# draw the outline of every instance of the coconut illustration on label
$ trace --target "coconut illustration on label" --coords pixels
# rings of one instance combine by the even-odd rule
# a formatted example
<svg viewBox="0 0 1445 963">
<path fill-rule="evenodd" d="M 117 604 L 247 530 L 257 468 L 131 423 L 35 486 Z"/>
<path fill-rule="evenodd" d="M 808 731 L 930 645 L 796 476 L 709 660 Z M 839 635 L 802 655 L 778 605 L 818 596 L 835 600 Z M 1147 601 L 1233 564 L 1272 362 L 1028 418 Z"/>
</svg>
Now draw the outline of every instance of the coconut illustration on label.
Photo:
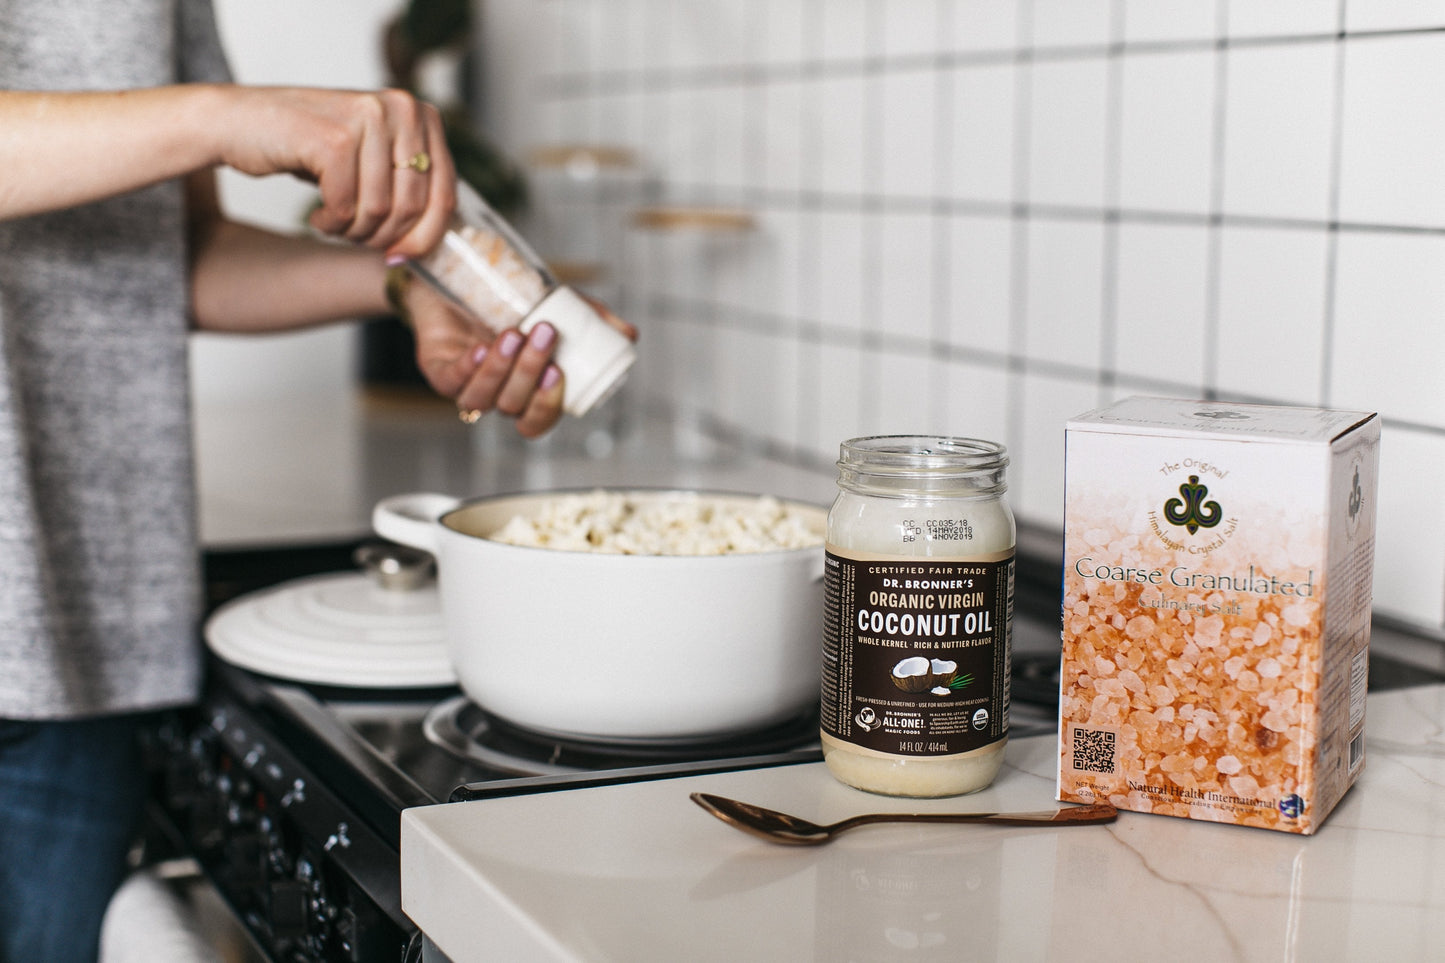
<svg viewBox="0 0 1445 963">
<path fill-rule="evenodd" d="M 926 691 L 939 696 L 947 696 L 958 690 L 966 687 L 973 682 L 973 676 L 967 673 L 959 674 L 956 661 L 911 657 L 900 661 L 893 667 L 891 678 L 894 685 L 903 692 L 917 695 Z"/>
</svg>

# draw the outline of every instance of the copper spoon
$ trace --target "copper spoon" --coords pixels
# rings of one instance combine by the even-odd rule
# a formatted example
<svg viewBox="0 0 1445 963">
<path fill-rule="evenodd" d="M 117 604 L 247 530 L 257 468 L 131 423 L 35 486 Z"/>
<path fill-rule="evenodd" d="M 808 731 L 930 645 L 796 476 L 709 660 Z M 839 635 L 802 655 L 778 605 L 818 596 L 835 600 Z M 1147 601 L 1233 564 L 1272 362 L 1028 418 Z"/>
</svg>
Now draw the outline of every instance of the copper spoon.
<svg viewBox="0 0 1445 963">
<path fill-rule="evenodd" d="M 828 825 L 819 825 L 795 816 L 714 794 L 695 792 L 690 797 L 695 803 L 721 820 L 743 831 L 772 842 L 794 845 L 814 845 L 826 842 L 839 833 L 864 824 L 883 822 L 982 823 L 1007 826 L 1072 825 L 1098 824 L 1112 821 L 1118 816 L 1115 807 L 1107 803 L 1066 807 L 1040 812 L 996 813 L 879 813 L 858 815 Z"/>
</svg>

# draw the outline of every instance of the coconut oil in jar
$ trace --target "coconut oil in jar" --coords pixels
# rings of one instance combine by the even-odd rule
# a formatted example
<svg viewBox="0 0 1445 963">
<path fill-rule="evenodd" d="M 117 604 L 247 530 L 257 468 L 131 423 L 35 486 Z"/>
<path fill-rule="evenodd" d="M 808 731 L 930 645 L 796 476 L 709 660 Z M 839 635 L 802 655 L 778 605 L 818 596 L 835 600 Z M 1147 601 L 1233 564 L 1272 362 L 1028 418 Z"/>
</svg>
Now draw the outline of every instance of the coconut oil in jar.
<svg viewBox="0 0 1445 963">
<path fill-rule="evenodd" d="M 821 740 L 826 763 L 836 779 L 860 789 L 888 795 L 927 797 L 963 794 L 989 786 L 1002 764 L 1007 737 L 1016 525 L 1005 498 L 1007 455 L 1003 445 L 977 439 L 902 435 L 855 438 L 840 446 L 838 493 L 828 516 L 825 573 L 825 621 L 821 710 Z"/>
</svg>

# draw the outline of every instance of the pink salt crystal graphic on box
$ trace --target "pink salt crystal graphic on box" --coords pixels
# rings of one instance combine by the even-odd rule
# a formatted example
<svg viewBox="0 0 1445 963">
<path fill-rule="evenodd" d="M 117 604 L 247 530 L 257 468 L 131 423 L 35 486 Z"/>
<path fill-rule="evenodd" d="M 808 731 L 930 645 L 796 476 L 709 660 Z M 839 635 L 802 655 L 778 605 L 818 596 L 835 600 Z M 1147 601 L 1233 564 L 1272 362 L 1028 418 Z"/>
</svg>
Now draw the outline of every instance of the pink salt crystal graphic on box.
<svg viewBox="0 0 1445 963">
<path fill-rule="evenodd" d="M 1190 431 L 1172 430 L 1167 405 L 1152 431 L 1141 430 L 1145 399 L 1134 399 L 1123 432 L 1103 423 L 1070 423 L 1068 451 L 1059 786 L 1061 800 L 1106 800 L 1123 809 L 1307 833 L 1313 832 L 1359 771 L 1362 755 L 1364 672 L 1368 636 L 1373 514 L 1366 540 L 1349 533 L 1350 500 L 1336 495 L 1357 465 L 1331 454 L 1333 433 L 1311 442 L 1293 437 L 1219 432 L 1217 419 Z M 1372 480 L 1377 419 L 1342 419 L 1341 436 L 1358 420 Z M 1239 405 L 1244 412 L 1268 424 L 1271 410 Z M 1321 425 L 1299 415 L 1318 434 Z"/>
</svg>

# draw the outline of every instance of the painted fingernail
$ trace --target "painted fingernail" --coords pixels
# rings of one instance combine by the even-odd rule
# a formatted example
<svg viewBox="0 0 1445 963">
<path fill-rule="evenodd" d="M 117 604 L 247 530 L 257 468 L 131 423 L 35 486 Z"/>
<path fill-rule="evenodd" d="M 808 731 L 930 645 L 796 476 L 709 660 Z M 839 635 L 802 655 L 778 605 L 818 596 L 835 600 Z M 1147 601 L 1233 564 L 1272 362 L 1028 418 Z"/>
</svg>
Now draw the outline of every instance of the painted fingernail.
<svg viewBox="0 0 1445 963">
<path fill-rule="evenodd" d="M 385 265 L 388 267 L 396 267 L 407 263 L 407 256 L 399 254 L 388 254 L 385 259 Z"/>
<path fill-rule="evenodd" d="M 498 344 L 498 349 L 501 355 L 506 358 L 511 358 L 516 355 L 523 341 L 522 336 L 516 331 L 509 330 L 503 334 Z"/>
<path fill-rule="evenodd" d="M 479 365 L 484 361 L 489 351 L 489 346 L 484 344 L 474 349 L 472 356 L 472 360 L 474 364 Z"/>
<path fill-rule="evenodd" d="M 534 328 L 528 338 L 529 342 L 534 349 L 544 351 L 550 348 L 556 337 L 556 331 L 549 322 L 540 322 Z"/>
<path fill-rule="evenodd" d="M 560 369 L 555 365 L 549 365 L 544 371 L 540 384 L 540 389 L 544 391 L 549 390 L 557 384 L 561 377 Z"/>
</svg>

